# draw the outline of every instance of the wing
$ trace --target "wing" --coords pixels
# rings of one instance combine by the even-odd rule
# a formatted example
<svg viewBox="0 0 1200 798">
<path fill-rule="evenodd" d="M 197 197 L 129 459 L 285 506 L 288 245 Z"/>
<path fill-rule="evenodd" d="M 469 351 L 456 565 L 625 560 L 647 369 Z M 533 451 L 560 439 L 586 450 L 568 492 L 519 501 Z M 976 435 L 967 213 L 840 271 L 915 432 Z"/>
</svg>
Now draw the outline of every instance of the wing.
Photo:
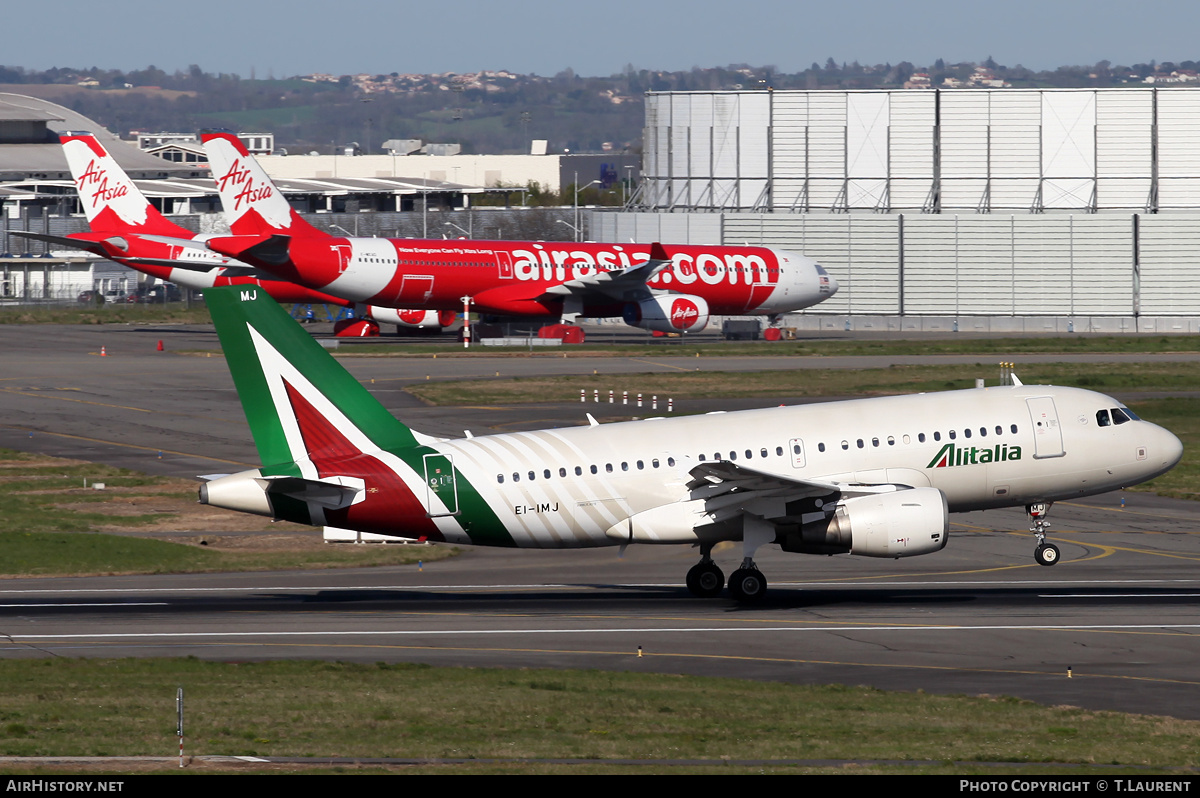
<svg viewBox="0 0 1200 798">
<path fill-rule="evenodd" d="M 887 493 L 903 490 L 908 486 L 889 484 L 872 485 L 793 479 L 759 471 L 728 461 L 698 464 L 688 472 L 691 479 L 687 484 L 692 499 L 703 499 L 708 523 L 718 524 L 746 514 L 759 516 L 775 524 L 803 524 L 818 520 L 833 512 L 839 500 L 872 494 Z"/>
<path fill-rule="evenodd" d="M 540 301 L 556 301 L 570 297 L 587 298 L 598 294 L 605 298 L 620 301 L 637 301 L 651 295 L 647 283 L 660 271 L 671 263 L 671 258 L 660 243 L 656 242 L 651 247 L 648 260 L 635 266 L 613 271 L 598 270 L 593 274 L 556 285 L 548 289 L 536 299 Z"/>
</svg>

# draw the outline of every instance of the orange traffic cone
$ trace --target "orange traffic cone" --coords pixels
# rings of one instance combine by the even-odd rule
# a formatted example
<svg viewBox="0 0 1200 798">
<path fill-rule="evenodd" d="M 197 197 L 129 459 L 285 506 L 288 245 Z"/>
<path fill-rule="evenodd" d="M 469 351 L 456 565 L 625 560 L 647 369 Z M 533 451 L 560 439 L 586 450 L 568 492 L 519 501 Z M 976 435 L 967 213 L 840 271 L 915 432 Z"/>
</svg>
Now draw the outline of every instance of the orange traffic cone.
<svg viewBox="0 0 1200 798">
<path fill-rule="evenodd" d="M 160 338 L 157 343 L 157 351 L 161 352 L 164 351 L 164 347 L 163 342 Z"/>
<path fill-rule="evenodd" d="M 106 351 L 104 346 L 102 346 L 100 356 L 102 357 L 106 357 Z"/>
</svg>

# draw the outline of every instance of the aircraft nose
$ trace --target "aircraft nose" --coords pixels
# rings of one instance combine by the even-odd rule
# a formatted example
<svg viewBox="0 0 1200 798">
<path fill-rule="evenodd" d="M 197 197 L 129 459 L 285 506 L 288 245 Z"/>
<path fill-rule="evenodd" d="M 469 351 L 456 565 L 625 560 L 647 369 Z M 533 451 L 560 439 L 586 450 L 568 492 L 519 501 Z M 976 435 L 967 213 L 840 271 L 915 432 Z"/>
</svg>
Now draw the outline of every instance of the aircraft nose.
<svg viewBox="0 0 1200 798">
<path fill-rule="evenodd" d="M 824 276 L 828 281 L 829 289 L 829 295 L 831 296 L 837 293 L 839 289 L 839 285 L 836 279 L 832 275 L 825 271 Z M 823 267 L 817 267 L 823 271 Z"/>
<path fill-rule="evenodd" d="M 1164 428 L 1158 427 L 1156 433 L 1153 444 L 1154 448 L 1149 454 L 1154 459 L 1162 459 L 1164 470 L 1172 468 L 1180 462 L 1183 452 L 1183 445 L 1178 437 Z"/>
</svg>

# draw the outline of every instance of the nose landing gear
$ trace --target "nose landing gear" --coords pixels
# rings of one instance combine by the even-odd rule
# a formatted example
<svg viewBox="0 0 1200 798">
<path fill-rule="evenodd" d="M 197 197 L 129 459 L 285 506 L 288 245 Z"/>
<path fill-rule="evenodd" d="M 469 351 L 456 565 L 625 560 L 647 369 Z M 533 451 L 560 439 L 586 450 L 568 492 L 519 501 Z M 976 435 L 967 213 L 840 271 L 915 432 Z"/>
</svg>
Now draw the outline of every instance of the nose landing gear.
<svg viewBox="0 0 1200 798">
<path fill-rule="evenodd" d="M 1048 502 L 1027 505 L 1026 509 L 1031 519 L 1030 531 L 1034 533 L 1038 542 L 1034 554 L 1035 560 L 1039 565 L 1048 566 L 1053 566 L 1059 561 L 1060 555 L 1059 549 L 1053 544 L 1045 542 L 1046 532 L 1050 525 L 1045 519 L 1052 504 Z"/>
</svg>

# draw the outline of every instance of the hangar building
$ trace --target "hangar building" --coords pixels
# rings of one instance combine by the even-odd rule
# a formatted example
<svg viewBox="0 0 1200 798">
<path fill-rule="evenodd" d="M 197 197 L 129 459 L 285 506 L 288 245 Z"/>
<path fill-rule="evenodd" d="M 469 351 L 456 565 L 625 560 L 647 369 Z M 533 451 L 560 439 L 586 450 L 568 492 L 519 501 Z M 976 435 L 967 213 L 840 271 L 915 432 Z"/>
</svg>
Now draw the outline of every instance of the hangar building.
<svg viewBox="0 0 1200 798">
<path fill-rule="evenodd" d="M 633 208 L 623 214 L 594 214 L 592 235 L 600 240 L 662 240 L 669 243 L 763 243 L 789 247 L 818 258 L 840 281 L 836 297 L 805 313 L 827 326 L 983 329 L 1081 329 L 1199 331 L 1200 271 L 1200 89 L 1148 87 L 1105 89 L 1008 89 L 700 92 L 655 93 L 647 96 L 643 182 Z"/>
</svg>

